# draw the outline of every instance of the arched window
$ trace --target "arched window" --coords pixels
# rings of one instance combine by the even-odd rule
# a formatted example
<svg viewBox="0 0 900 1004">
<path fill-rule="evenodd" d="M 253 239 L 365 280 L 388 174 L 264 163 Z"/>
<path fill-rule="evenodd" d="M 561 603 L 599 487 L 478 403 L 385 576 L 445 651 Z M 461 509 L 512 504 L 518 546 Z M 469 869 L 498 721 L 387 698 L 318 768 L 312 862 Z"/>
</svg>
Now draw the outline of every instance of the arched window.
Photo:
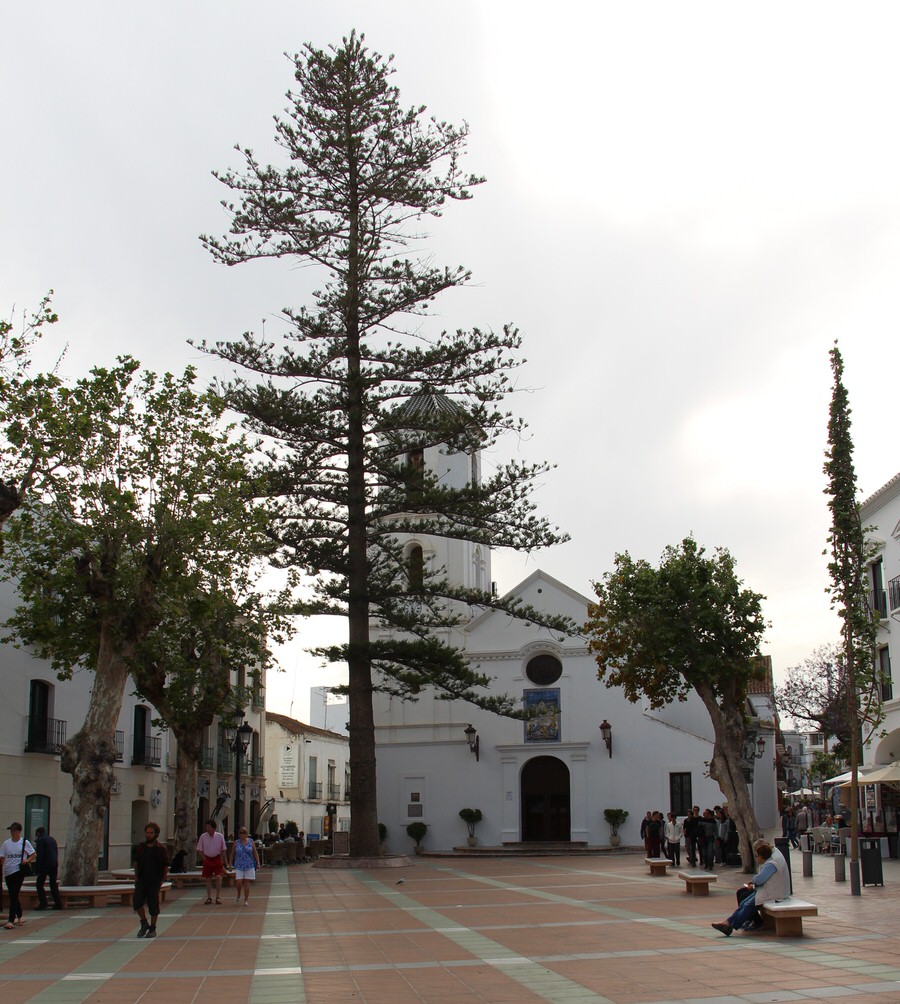
<svg viewBox="0 0 900 1004">
<path fill-rule="evenodd" d="M 525 672 L 528 679 L 537 686 L 548 686 L 556 682 L 562 674 L 562 663 L 554 656 L 547 654 L 541 654 L 530 659 L 527 664 Z"/>
</svg>

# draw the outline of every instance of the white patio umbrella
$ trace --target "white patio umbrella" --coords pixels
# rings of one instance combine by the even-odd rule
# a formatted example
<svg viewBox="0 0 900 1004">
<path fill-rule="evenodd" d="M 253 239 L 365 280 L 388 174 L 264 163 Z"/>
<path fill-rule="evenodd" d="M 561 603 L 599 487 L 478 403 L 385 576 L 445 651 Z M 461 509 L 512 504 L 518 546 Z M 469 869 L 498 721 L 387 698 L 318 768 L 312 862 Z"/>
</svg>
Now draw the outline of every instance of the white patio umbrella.
<svg viewBox="0 0 900 1004">
<path fill-rule="evenodd" d="M 896 761 L 888 765 L 885 765 L 859 777 L 859 783 L 867 784 L 880 783 L 900 783 L 900 761 Z M 849 786 L 851 782 L 847 781 L 840 786 L 845 787 Z"/>
<path fill-rule="evenodd" d="M 851 779 L 852 772 L 848 770 L 831 778 L 826 779 L 821 783 L 826 784 L 838 784 Z"/>
<path fill-rule="evenodd" d="M 801 788 L 796 790 L 788 793 L 792 796 L 811 796 L 815 794 L 813 790 L 809 788 Z"/>
</svg>

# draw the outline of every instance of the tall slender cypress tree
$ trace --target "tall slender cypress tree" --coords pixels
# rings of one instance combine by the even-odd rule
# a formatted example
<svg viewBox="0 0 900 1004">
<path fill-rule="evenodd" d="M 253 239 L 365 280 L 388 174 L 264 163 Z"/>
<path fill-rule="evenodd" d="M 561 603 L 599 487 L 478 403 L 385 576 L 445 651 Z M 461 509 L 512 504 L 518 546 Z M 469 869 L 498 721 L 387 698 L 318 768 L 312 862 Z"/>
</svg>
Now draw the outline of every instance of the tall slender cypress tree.
<svg viewBox="0 0 900 1004">
<path fill-rule="evenodd" d="M 288 332 L 280 345 L 248 333 L 238 342 L 217 343 L 212 351 L 245 369 L 225 390 L 231 405 L 271 442 L 271 490 L 282 499 L 273 532 L 281 546 L 280 560 L 316 576 L 316 589 L 303 611 L 347 618 L 348 642 L 321 652 L 327 659 L 348 664 L 348 677 L 353 857 L 378 854 L 373 697 L 375 687 L 405 698 L 431 687 L 440 699 L 461 698 L 509 715 L 518 712 L 512 699 L 488 692 L 488 678 L 474 671 L 451 641 L 453 630 L 481 606 L 505 606 L 488 592 L 452 586 L 443 568 L 407 568 L 399 535 L 412 532 L 528 551 L 563 539 L 532 507 L 529 491 L 548 465 L 505 464 L 488 477 L 452 488 L 410 459 L 435 446 L 457 453 L 488 449 L 502 433 L 523 427 L 502 405 L 521 340 L 514 327 L 426 334 L 421 317 L 438 294 L 469 282 L 468 270 L 434 266 L 429 255 L 411 251 L 421 236 L 412 226 L 423 218 L 440 216 L 449 200 L 466 200 L 480 179 L 458 168 L 468 130 L 426 118 L 424 107 L 402 108 L 389 60 L 370 52 L 355 33 L 325 52 L 310 45 L 292 59 L 296 85 L 283 118 L 276 118 L 276 139 L 289 159 L 286 167 L 262 166 L 250 149 L 241 149 L 245 168 L 216 175 L 232 193 L 230 233 L 223 239 L 201 238 L 216 259 L 230 266 L 257 259 L 287 257 L 317 268 L 326 279 L 308 307 L 283 310 Z M 510 612 L 564 631 L 572 626 L 507 603 Z"/>
<path fill-rule="evenodd" d="M 868 551 L 861 521 L 853 456 L 849 400 L 843 381 L 843 360 L 836 342 L 830 353 L 833 387 L 828 426 L 828 446 L 824 470 L 828 478 L 827 493 L 832 520 L 828 541 L 831 556 L 828 565 L 831 581 L 829 589 L 832 602 L 842 621 L 842 644 L 847 682 L 848 717 L 851 729 L 851 894 L 860 895 L 858 844 L 858 769 L 860 754 L 859 694 L 861 689 L 872 691 L 875 674 L 874 647 L 877 628 L 877 612 L 869 602 L 867 576 Z"/>
</svg>

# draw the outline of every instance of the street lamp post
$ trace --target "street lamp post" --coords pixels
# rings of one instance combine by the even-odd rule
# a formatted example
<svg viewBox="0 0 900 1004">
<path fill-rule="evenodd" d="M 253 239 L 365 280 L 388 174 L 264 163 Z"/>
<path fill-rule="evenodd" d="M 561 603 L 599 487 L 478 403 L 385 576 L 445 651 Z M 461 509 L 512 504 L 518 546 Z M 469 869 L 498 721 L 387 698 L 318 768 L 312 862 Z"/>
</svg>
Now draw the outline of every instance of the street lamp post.
<svg viewBox="0 0 900 1004">
<path fill-rule="evenodd" d="M 234 756 L 235 762 L 234 821 L 233 829 L 236 840 L 240 827 L 241 807 L 240 790 L 241 758 L 247 751 L 253 732 L 252 726 L 244 721 L 245 713 L 242 709 L 236 708 L 234 713 L 235 725 L 225 727 L 225 737 Z"/>
</svg>

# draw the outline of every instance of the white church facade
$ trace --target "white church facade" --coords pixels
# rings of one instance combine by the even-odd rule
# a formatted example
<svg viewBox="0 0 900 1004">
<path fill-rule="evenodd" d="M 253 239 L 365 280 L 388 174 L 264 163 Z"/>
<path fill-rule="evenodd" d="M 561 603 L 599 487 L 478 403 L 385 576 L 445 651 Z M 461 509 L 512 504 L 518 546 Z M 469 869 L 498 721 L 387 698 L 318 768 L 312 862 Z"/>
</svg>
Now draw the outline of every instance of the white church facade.
<svg viewBox="0 0 900 1004">
<path fill-rule="evenodd" d="M 639 845 L 639 823 L 647 810 L 674 811 L 682 817 L 690 806 L 711 807 L 724 801 L 717 784 L 706 775 L 713 748 L 712 723 L 698 698 L 657 710 L 628 702 L 618 688 L 609 689 L 597 679 L 597 668 L 582 637 L 565 637 L 498 611 L 473 609 L 471 618 L 447 640 L 464 650 L 471 665 L 492 678 L 491 693 L 512 695 L 532 714 L 527 721 L 499 717 L 462 701 L 440 701 L 426 688 L 414 702 L 375 695 L 379 819 L 387 828 L 387 849 L 394 853 L 408 852 L 413 845 L 405 826 L 418 820 L 429 826 L 423 845 L 427 850 L 443 850 L 466 844 L 466 827 L 458 812 L 463 808 L 481 809 L 483 817 L 475 832 L 480 846 L 566 842 L 591 846 L 609 846 L 610 832 L 602 812 L 608 808 L 627 809 L 630 818 L 619 832 L 624 845 Z M 747 775 L 752 778 L 751 792 L 760 825 L 768 829 L 778 818 L 775 769 L 774 709 L 767 695 L 761 693 L 748 702 Z M 471 543 L 422 535 L 404 541 L 407 557 L 444 570 L 451 580 L 470 588 L 491 589 L 490 552 Z M 589 598 L 540 570 L 533 573 L 510 592 L 521 601 L 542 611 L 566 616 L 579 625 L 586 621 Z M 432 448 L 424 451 L 424 464 L 451 484 L 477 475 L 479 458 Z"/>
</svg>

